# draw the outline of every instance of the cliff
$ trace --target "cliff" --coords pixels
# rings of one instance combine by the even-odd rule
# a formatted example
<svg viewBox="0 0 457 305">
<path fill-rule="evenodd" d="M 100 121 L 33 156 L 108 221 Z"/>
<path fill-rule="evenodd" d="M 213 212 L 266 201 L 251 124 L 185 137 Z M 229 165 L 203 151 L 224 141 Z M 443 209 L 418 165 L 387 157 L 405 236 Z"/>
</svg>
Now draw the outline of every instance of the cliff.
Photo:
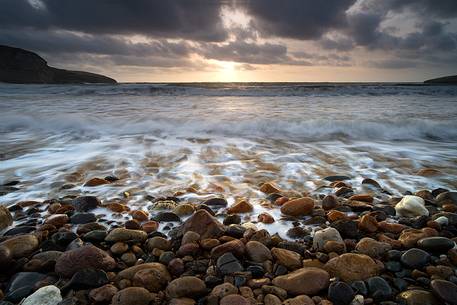
<svg viewBox="0 0 457 305">
<path fill-rule="evenodd" d="M 55 68 L 48 66 L 46 61 L 41 57 L 35 53 L 23 49 L 0 45 L 0 82 L 30 84 L 70 84 L 93 83 L 106 83 L 113 84 L 117 82 L 114 79 L 98 74 L 80 71 L 73 71 Z"/>
<path fill-rule="evenodd" d="M 455 76 L 449 76 L 443 77 L 427 80 L 423 83 L 434 84 L 456 84 L 457 86 L 457 75 L 453 75 Z"/>
</svg>

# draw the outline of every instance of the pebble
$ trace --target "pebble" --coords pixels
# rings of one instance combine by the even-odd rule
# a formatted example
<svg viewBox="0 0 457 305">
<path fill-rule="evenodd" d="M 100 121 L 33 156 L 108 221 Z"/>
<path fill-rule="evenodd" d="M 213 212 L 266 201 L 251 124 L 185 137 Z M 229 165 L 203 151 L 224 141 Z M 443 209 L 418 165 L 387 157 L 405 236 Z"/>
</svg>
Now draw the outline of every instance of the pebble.
<svg viewBox="0 0 457 305">
<path fill-rule="evenodd" d="M 93 289 L 89 292 L 89 296 L 91 300 L 97 303 L 106 303 L 111 302 L 111 301 L 113 297 L 118 291 L 118 290 L 114 285 L 110 284 L 107 284 L 103 286 L 98 288 Z"/>
<path fill-rule="evenodd" d="M 430 252 L 437 253 L 445 253 L 449 250 L 455 247 L 455 242 L 445 237 L 429 237 L 421 239 L 417 242 L 417 246 L 422 249 Z"/>
<path fill-rule="evenodd" d="M 397 203 L 395 207 L 396 215 L 399 216 L 407 217 L 428 216 L 429 212 L 425 207 L 425 200 L 420 197 L 412 195 L 407 195 L 402 198 L 400 202 Z"/>
<path fill-rule="evenodd" d="M 332 194 L 329 194 L 324 197 L 322 201 L 322 208 L 325 210 L 330 210 L 334 208 L 338 205 L 338 200 L 336 196 Z"/>
<path fill-rule="evenodd" d="M 56 286 L 50 285 L 46 286 L 39 289 L 22 301 L 21 305 L 56 305 L 63 300 L 60 291 Z"/>
<path fill-rule="evenodd" d="M 401 257 L 401 262 L 406 266 L 410 268 L 421 268 L 425 266 L 430 260 L 430 254 L 426 252 L 423 250 L 415 248 L 412 248 L 403 253 Z"/>
<path fill-rule="evenodd" d="M 214 217 L 210 213 L 203 209 L 199 209 L 201 210 L 196 211 L 193 215 L 186 220 L 182 226 L 183 233 L 188 231 L 192 231 L 198 233 L 201 237 L 201 239 L 212 238 L 217 238 L 224 234 L 225 229 L 222 223 L 221 223 Z"/>
<path fill-rule="evenodd" d="M 93 196 L 82 196 L 74 199 L 71 203 L 75 210 L 79 212 L 86 212 L 94 209 L 101 205 L 100 201 L 97 197 Z"/>
<path fill-rule="evenodd" d="M 86 212 L 81 212 L 73 214 L 70 218 L 70 220 L 72 224 L 84 224 L 92 222 L 95 222 L 97 219 L 94 213 Z"/>
<path fill-rule="evenodd" d="M 366 255 L 362 254 L 346 253 L 331 259 L 325 264 L 324 268 L 329 272 L 332 277 L 338 277 L 342 280 L 346 282 L 350 282 L 360 280 L 365 280 L 371 277 L 378 275 L 381 269 L 379 265 L 370 257 Z"/>
<path fill-rule="evenodd" d="M 271 253 L 275 259 L 277 263 L 278 263 L 282 265 L 291 270 L 294 270 L 299 268 L 302 267 L 301 256 L 297 253 L 293 251 L 288 250 L 279 248 L 271 248 Z"/>
<path fill-rule="evenodd" d="M 128 287 L 117 292 L 112 298 L 111 305 L 148 305 L 152 299 L 152 295 L 145 288 L 139 287 Z"/>
<path fill-rule="evenodd" d="M 355 295 L 355 294 L 352 288 L 347 283 L 339 281 L 331 283 L 328 289 L 328 296 L 329 300 L 333 302 L 334 305 L 349 305 Z"/>
<path fill-rule="evenodd" d="M 224 275 L 233 274 L 233 273 L 243 271 L 243 267 L 242 266 L 236 257 L 230 252 L 224 254 L 217 259 L 216 266 L 220 273 Z"/>
<path fill-rule="evenodd" d="M 197 277 L 193 276 L 182 276 L 182 277 L 175 279 L 169 283 L 166 289 L 167 295 L 172 298 L 189 297 L 196 297 L 202 295 L 206 292 L 206 285 L 202 280 Z"/>
<path fill-rule="evenodd" d="M 315 305 L 315 303 L 309 296 L 305 295 L 299 295 L 301 296 L 296 296 L 298 297 L 288 299 L 283 302 L 284 305 Z M 325 304 L 320 303 L 323 305 Z"/>
<path fill-rule="evenodd" d="M 397 295 L 397 299 L 403 302 L 403 304 L 408 305 L 443 305 L 442 302 L 437 299 L 431 292 L 423 290 L 408 290 L 402 292 Z"/>
<path fill-rule="evenodd" d="M 385 279 L 381 278 L 383 277 L 376 276 L 368 279 L 367 282 L 368 287 L 369 291 L 369 295 L 377 302 L 385 301 L 391 299 L 392 297 L 393 292 L 391 288 Z"/>
<path fill-rule="evenodd" d="M 0 230 L 2 230 L 12 225 L 13 223 L 13 219 L 11 214 L 7 207 L 0 205 Z"/>
<path fill-rule="evenodd" d="M 36 235 L 29 234 L 14 236 L 0 243 L 0 248 L 5 248 L 8 250 L 3 250 L 9 252 L 9 255 L 13 258 L 18 258 L 27 257 L 33 252 L 38 249 L 39 245 L 39 241 Z"/>
<path fill-rule="evenodd" d="M 272 256 L 270 250 L 263 244 L 257 241 L 249 241 L 246 245 L 246 251 L 249 258 L 251 260 L 255 262 L 261 263 L 267 260 L 272 260 Z"/>
<path fill-rule="evenodd" d="M 247 299 L 240 295 L 228 295 L 221 299 L 219 305 L 251 305 L 251 304 Z"/>
<path fill-rule="evenodd" d="M 310 214 L 314 206 L 314 201 L 312 198 L 306 197 L 302 197 L 304 198 L 300 198 L 287 201 L 286 203 L 281 206 L 281 212 L 285 215 L 297 217 L 300 216 L 304 216 Z"/>
<path fill-rule="evenodd" d="M 436 280 L 432 280 L 430 285 L 434 294 L 440 298 L 443 302 L 446 302 L 451 305 L 457 305 L 457 285 L 454 283 L 445 280 L 437 279 Z"/>
<path fill-rule="evenodd" d="M 319 251 L 323 250 L 326 242 L 330 241 L 334 241 L 345 244 L 339 232 L 334 228 L 328 227 L 330 228 L 323 229 L 315 232 L 313 239 L 313 249 L 315 249 Z"/>
<path fill-rule="evenodd" d="M 172 279 L 169 273 L 166 268 L 148 268 L 140 270 L 133 275 L 132 281 L 133 285 L 145 288 L 151 292 L 158 292 L 163 290 L 167 286 L 168 282 Z"/>
<path fill-rule="evenodd" d="M 365 237 L 360 240 L 357 244 L 355 249 L 359 253 L 367 255 L 373 258 L 379 258 L 383 256 L 387 251 L 391 250 L 392 246 L 389 244 L 384 242 L 380 242 L 368 237 Z"/>
<path fill-rule="evenodd" d="M 242 201 L 239 201 L 227 209 L 227 213 L 230 214 L 248 213 L 253 211 L 253 207 L 252 204 L 251 204 L 245 200 L 240 200 Z"/>
<path fill-rule="evenodd" d="M 147 238 L 147 233 L 143 231 L 139 230 L 134 230 L 123 228 L 116 228 L 112 230 L 111 230 L 107 236 L 106 235 L 105 241 L 110 242 L 144 242 Z"/>
<path fill-rule="evenodd" d="M 317 268 L 311 267 L 307 267 L 298 269 L 285 275 L 279 276 L 273 279 L 272 284 L 285 290 L 292 295 L 299 295 L 303 294 L 310 295 L 315 295 L 324 289 L 328 288 L 330 276 L 325 270 Z M 303 285 L 304 282 L 307 285 Z"/>
<path fill-rule="evenodd" d="M 57 260 L 55 267 L 55 271 L 60 275 L 64 277 L 70 278 L 73 274 L 82 269 L 87 268 L 92 268 L 106 270 L 104 271 L 110 270 L 116 267 L 116 263 L 114 259 L 106 252 L 92 245 L 87 245 L 82 247 L 72 250 L 64 252 Z"/>
<path fill-rule="evenodd" d="M 211 292 L 212 297 L 213 296 L 215 296 L 219 299 L 220 299 L 228 295 L 235 294 L 239 293 L 238 292 L 238 288 L 233 285 L 229 283 L 224 283 L 214 287 Z"/>
</svg>

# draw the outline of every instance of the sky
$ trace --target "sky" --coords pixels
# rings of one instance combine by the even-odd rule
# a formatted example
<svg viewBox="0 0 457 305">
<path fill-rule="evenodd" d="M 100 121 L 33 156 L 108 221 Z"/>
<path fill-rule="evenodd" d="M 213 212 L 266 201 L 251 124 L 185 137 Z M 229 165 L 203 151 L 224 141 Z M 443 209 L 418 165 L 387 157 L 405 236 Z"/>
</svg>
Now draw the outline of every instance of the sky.
<svg viewBox="0 0 457 305">
<path fill-rule="evenodd" d="M 107 75 L 121 82 L 143 82 L 282 81 L 331 82 L 420 81 L 439 76 L 457 74 L 457 0 L 166 0 L 0 0 L 0 44 L 23 48 L 36 52 L 46 59 L 49 65 L 76 70 L 83 70 Z"/>
</svg>

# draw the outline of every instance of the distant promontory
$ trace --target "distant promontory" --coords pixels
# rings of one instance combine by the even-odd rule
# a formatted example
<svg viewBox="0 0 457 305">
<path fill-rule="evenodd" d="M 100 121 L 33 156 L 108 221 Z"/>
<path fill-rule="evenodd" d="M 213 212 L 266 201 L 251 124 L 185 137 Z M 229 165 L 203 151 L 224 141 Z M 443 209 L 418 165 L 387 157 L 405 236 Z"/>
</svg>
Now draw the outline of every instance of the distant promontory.
<svg viewBox="0 0 457 305">
<path fill-rule="evenodd" d="M 457 85 L 457 75 L 452 75 L 454 76 L 448 76 L 427 80 L 423 83 L 434 84 L 452 84 Z"/>
<path fill-rule="evenodd" d="M 23 49 L 7 46 L 0 45 L 0 82 L 27 84 L 71 84 L 94 83 L 102 83 L 113 84 L 117 82 L 114 79 L 98 74 L 81 71 L 73 71 L 55 68 L 48 66 L 46 61 L 41 57 L 35 53 Z"/>
</svg>

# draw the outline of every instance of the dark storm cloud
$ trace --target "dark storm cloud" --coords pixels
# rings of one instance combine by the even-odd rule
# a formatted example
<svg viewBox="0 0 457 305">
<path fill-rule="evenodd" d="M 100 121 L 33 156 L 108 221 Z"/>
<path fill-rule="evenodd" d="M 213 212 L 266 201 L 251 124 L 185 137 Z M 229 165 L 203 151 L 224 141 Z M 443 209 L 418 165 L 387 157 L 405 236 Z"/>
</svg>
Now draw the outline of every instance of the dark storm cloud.
<svg viewBox="0 0 457 305">
<path fill-rule="evenodd" d="M 239 40 L 223 44 L 210 44 L 202 45 L 200 49 L 200 54 L 209 59 L 213 59 L 225 61 L 233 61 L 251 64 L 271 64 L 284 62 L 287 58 L 287 47 L 283 45 L 267 43 L 261 44 L 245 42 Z"/>
<path fill-rule="evenodd" d="M 95 34 L 138 34 L 171 38 L 185 38 L 206 41 L 222 41 L 227 37 L 227 33 L 223 26 L 220 16 L 222 1 L 194 0 L 155 1 L 147 0 L 63 0 L 32 0 L 43 5 L 32 5 L 33 1 L 21 0 L 0 0 L 0 28 L 63 29 Z"/>
<path fill-rule="evenodd" d="M 427 16 L 432 15 L 444 18 L 448 18 L 457 17 L 457 0 L 387 0 L 386 2 L 390 7 L 392 9 L 403 9 L 408 8 L 412 10 Z"/>
<path fill-rule="evenodd" d="M 253 17 L 253 24 L 260 33 L 265 36 L 275 36 L 299 39 L 313 39 L 318 38 L 323 34 L 329 30 L 344 26 L 346 21 L 345 16 L 345 11 L 355 3 L 355 0 L 327 0 L 323 1 L 305 0 L 290 0 L 286 1 L 268 0 L 250 0 L 248 1 L 240 0 L 234 2 L 240 7 L 245 9 L 247 13 Z"/>
<path fill-rule="evenodd" d="M 186 42 L 169 42 L 165 40 L 156 40 L 144 43 L 133 43 L 120 37 L 105 35 L 83 35 L 65 31 L 24 30 L 12 32 L 5 30 L 0 30 L 0 44 L 9 44 L 26 49 L 48 53 L 87 53 L 109 55 L 124 55 L 135 56 L 160 55 L 172 57 L 183 57 L 188 55 L 191 51 L 191 46 Z"/>
</svg>

